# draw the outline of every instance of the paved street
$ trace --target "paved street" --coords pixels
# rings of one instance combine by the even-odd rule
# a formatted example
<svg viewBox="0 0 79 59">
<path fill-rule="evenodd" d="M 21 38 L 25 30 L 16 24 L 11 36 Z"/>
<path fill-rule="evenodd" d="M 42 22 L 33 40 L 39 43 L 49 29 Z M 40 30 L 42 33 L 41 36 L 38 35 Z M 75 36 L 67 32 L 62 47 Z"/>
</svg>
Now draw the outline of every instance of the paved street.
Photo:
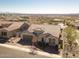
<svg viewBox="0 0 79 59">
<path fill-rule="evenodd" d="M 8 48 L 0 46 L 0 58 L 46 58 L 43 56 L 41 56 L 29 54 L 25 52 L 21 51 Z"/>
</svg>

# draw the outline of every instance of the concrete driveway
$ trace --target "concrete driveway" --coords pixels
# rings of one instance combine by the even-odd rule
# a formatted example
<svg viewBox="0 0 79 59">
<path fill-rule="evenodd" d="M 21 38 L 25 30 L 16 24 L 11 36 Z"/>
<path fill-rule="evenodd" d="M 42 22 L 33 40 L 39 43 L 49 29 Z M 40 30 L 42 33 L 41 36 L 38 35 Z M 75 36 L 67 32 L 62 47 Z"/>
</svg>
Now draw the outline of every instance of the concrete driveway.
<svg viewBox="0 0 79 59">
<path fill-rule="evenodd" d="M 47 58 L 43 56 L 33 55 L 23 51 L 12 49 L 5 47 L 0 46 L 0 58 Z"/>
</svg>

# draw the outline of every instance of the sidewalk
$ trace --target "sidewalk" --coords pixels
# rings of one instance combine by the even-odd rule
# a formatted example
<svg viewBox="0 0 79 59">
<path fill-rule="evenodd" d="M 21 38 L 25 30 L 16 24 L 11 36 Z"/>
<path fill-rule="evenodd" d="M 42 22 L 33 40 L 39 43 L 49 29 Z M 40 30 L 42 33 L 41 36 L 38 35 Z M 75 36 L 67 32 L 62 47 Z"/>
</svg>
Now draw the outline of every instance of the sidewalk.
<svg viewBox="0 0 79 59">
<path fill-rule="evenodd" d="M 7 47 L 8 48 L 15 49 L 26 52 L 31 53 L 32 51 L 32 49 L 28 48 L 24 48 L 16 46 L 5 44 L 0 44 L 0 46 Z M 52 58 L 61 58 L 61 56 L 60 55 L 52 54 L 47 53 L 42 51 L 34 50 L 35 54 L 38 55 L 44 56 Z"/>
</svg>

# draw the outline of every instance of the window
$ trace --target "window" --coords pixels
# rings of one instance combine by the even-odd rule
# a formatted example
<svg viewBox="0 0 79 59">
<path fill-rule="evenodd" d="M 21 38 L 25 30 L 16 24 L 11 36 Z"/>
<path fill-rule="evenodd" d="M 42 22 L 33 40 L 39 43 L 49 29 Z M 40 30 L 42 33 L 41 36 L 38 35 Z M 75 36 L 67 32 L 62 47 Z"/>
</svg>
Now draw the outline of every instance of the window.
<svg viewBox="0 0 79 59">
<path fill-rule="evenodd" d="M 37 36 L 37 33 L 35 32 L 32 33 Z"/>
<path fill-rule="evenodd" d="M 44 38 L 42 38 L 42 43 L 45 43 Z"/>
<path fill-rule="evenodd" d="M 7 32 L 2 32 L 2 36 L 7 36 Z"/>
<path fill-rule="evenodd" d="M 55 44 L 55 39 L 53 39 L 49 38 L 49 42 L 53 44 Z"/>
<path fill-rule="evenodd" d="M 49 42 L 51 42 L 51 38 L 49 38 Z"/>
<path fill-rule="evenodd" d="M 55 44 L 55 39 L 51 39 L 53 40 L 53 44 Z"/>
</svg>

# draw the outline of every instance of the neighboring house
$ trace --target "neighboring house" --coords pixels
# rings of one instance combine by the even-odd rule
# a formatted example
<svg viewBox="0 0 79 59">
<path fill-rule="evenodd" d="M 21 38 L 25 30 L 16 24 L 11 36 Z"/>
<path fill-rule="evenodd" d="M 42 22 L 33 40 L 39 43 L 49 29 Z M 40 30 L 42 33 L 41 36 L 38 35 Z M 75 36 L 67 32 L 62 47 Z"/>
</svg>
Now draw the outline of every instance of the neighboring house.
<svg viewBox="0 0 79 59">
<path fill-rule="evenodd" d="M 37 38 L 36 40 L 35 38 L 36 42 L 40 42 L 44 41 L 45 43 L 49 43 L 48 44 L 53 46 L 54 45 L 58 45 L 59 43 L 59 38 L 60 30 L 60 26 L 56 25 L 52 25 L 44 24 L 40 25 L 42 24 L 33 24 L 29 27 L 28 31 L 33 33 Z"/>
<path fill-rule="evenodd" d="M 65 20 L 56 18 L 52 20 L 55 22 L 56 22 L 60 23 L 61 21 L 61 23 Z"/>
<path fill-rule="evenodd" d="M 10 38 L 10 37 L 19 35 L 20 37 L 20 33 L 27 30 L 29 26 L 27 23 L 23 22 L 12 22 L 14 23 L 10 23 L 10 25 L 6 26 L 6 23 L 4 27 L 3 24 L 2 26 L 3 22 L 0 27 L 1 27 L 0 30 L 0 37 L 6 38 Z"/>
<path fill-rule="evenodd" d="M 79 19 L 75 19 L 75 23 L 78 23 L 79 21 Z"/>
<path fill-rule="evenodd" d="M 77 29 L 79 30 L 79 22 L 77 22 L 74 24 L 76 28 Z"/>
<path fill-rule="evenodd" d="M 52 20 L 56 21 L 64 21 L 61 19 L 56 19 L 58 18 Z"/>
</svg>

